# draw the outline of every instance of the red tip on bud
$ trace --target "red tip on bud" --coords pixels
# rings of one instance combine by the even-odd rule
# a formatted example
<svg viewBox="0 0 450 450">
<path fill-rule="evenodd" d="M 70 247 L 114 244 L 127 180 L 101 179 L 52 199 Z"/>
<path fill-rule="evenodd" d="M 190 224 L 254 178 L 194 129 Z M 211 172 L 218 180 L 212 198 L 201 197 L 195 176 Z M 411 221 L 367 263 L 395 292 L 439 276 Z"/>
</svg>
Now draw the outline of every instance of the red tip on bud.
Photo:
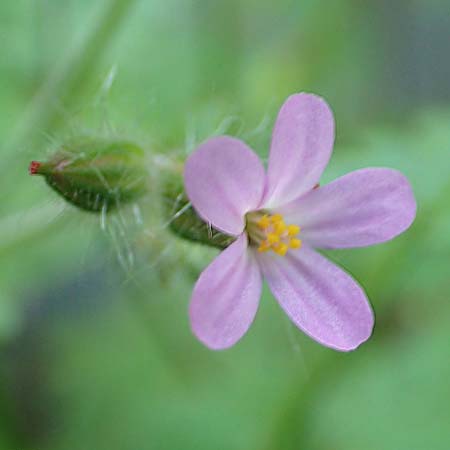
<svg viewBox="0 0 450 450">
<path fill-rule="evenodd" d="M 41 166 L 41 163 L 36 161 L 32 161 L 29 166 L 29 174 L 32 175 L 38 174 L 39 170 Z"/>
</svg>

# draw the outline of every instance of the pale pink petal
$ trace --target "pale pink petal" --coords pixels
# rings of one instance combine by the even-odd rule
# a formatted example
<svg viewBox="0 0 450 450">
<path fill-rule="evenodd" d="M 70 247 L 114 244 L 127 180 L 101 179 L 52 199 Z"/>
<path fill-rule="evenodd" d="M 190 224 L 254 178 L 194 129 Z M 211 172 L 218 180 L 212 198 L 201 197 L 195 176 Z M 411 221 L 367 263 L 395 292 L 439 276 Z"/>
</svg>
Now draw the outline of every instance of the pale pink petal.
<svg viewBox="0 0 450 450">
<path fill-rule="evenodd" d="M 319 182 L 320 177 L 331 156 L 334 140 L 334 121 L 332 112 L 326 102 L 321 98 L 312 94 L 301 93 L 290 96 L 283 105 L 280 111 L 274 128 L 268 166 L 268 183 L 265 201 L 266 207 L 275 207 L 293 200 L 310 189 Z"/>
<path fill-rule="evenodd" d="M 302 228 L 301 237 L 313 247 L 324 248 L 341 248 L 366 246 L 390 240 L 408 228 L 414 220 L 416 213 L 416 202 L 409 182 L 401 173 L 393 169 L 379 168 L 368 168 L 352 172 L 327 185 L 317 188 L 290 204 L 280 208 L 280 212 L 284 215 L 287 221 L 298 224 Z"/>
<path fill-rule="evenodd" d="M 346 273 L 315 251 L 305 245 L 297 250 L 289 250 L 285 257 L 281 257 L 273 253 L 258 254 L 257 258 L 266 279 L 273 294 L 294 324 L 319 343 L 340 351 L 349 351 L 354 349 L 370 337 L 374 323 L 374 316 L 365 294 L 361 287 Z"/>
<path fill-rule="evenodd" d="M 261 293 L 262 280 L 259 268 L 252 253 L 248 250 L 247 238 L 244 233 L 231 245 L 222 252 L 201 274 L 195 286 L 193 293 L 189 311 L 192 329 L 198 339 L 211 349 L 225 349 L 235 344 L 246 332 L 250 326 L 256 314 Z"/>
<path fill-rule="evenodd" d="M 189 157 L 185 165 L 184 176 L 185 187 L 188 196 L 198 214 L 207 222 L 211 223 L 215 228 L 232 235 L 239 235 L 245 227 L 244 216 L 247 212 L 256 208 L 259 204 L 263 194 L 265 182 L 265 174 L 263 166 L 257 155 L 244 143 L 237 139 L 226 136 L 221 136 L 210 139 L 199 146 Z"/>
</svg>

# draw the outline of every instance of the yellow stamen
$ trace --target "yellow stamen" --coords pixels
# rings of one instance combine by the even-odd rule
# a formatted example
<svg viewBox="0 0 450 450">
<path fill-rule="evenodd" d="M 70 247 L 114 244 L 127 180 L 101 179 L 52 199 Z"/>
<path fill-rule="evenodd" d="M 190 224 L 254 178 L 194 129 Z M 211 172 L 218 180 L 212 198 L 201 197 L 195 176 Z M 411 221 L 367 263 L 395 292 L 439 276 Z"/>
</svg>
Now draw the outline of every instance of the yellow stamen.
<svg viewBox="0 0 450 450">
<path fill-rule="evenodd" d="M 263 241 L 258 248 L 258 251 L 261 252 L 265 252 L 271 249 L 270 243 L 269 245 L 267 241 Z"/>
<path fill-rule="evenodd" d="M 287 228 L 288 235 L 289 237 L 293 237 L 297 235 L 300 231 L 300 227 L 297 225 L 288 225 Z"/>
<path fill-rule="evenodd" d="M 268 216 L 269 215 L 263 215 L 259 221 L 258 220 L 257 224 L 260 228 L 264 230 L 268 228 L 270 226 L 271 222 Z"/>
<path fill-rule="evenodd" d="M 273 251 L 279 255 L 284 257 L 288 250 L 288 245 L 282 242 L 281 242 L 272 246 Z"/>
<path fill-rule="evenodd" d="M 299 239 L 293 238 L 289 240 L 289 247 L 292 249 L 299 249 L 301 247 L 302 243 L 303 242 Z"/>
<path fill-rule="evenodd" d="M 282 220 L 276 223 L 275 222 L 274 229 L 276 234 L 280 235 L 286 231 L 287 227 L 283 221 Z"/>
<path fill-rule="evenodd" d="M 280 236 L 278 234 L 272 233 L 267 235 L 267 242 L 270 244 L 274 244 L 279 242 L 280 240 Z"/>
<path fill-rule="evenodd" d="M 272 222 L 273 223 L 282 222 L 283 220 L 283 218 L 281 214 L 276 214 L 271 216 L 270 217 L 270 218 Z"/>
<path fill-rule="evenodd" d="M 247 223 L 247 229 L 251 242 L 257 245 L 258 252 L 266 252 L 271 250 L 279 256 L 285 256 L 289 249 L 296 250 L 301 248 L 302 241 L 296 237 L 300 232 L 300 227 L 295 224 L 286 224 L 281 214 L 276 214 L 272 215 L 266 214 L 261 215 L 259 212 L 252 213 Z"/>
</svg>

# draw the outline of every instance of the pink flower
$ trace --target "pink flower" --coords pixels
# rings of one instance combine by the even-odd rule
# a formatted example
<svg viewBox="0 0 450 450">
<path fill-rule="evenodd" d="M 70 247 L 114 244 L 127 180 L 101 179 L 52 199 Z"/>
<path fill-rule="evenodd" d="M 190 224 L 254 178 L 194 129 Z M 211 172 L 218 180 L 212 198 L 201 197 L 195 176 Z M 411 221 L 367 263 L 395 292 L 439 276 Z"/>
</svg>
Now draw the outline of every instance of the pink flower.
<svg viewBox="0 0 450 450">
<path fill-rule="evenodd" d="M 331 155 L 334 139 L 334 120 L 331 110 L 324 100 L 314 95 L 302 93 L 290 96 L 281 108 L 273 132 L 267 174 L 257 155 L 243 141 L 227 136 L 215 137 L 203 143 L 187 160 L 184 175 L 186 192 L 196 211 L 204 220 L 222 232 L 237 237 L 236 241 L 223 251 L 201 274 L 195 286 L 190 306 L 190 319 L 194 334 L 210 349 L 223 349 L 234 345 L 247 331 L 256 315 L 264 277 L 278 302 L 295 325 L 317 342 L 340 351 L 353 350 L 370 337 L 374 323 L 374 315 L 363 289 L 346 273 L 317 252 L 313 248 L 342 248 L 367 246 L 389 240 L 407 229 L 415 218 L 416 204 L 411 187 L 406 178 L 396 170 L 385 168 L 367 168 L 354 171 L 322 187 L 316 186 Z"/>
</svg>

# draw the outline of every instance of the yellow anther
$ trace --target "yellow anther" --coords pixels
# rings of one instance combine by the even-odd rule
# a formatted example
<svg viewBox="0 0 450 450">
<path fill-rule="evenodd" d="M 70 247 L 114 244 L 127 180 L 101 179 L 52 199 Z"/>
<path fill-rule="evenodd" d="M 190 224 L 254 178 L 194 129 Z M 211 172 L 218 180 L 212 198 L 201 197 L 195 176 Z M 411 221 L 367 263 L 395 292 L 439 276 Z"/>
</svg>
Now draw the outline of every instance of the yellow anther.
<svg viewBox="0 0 450 450">
<path fill-rule="evenodd" d="M 273 251 L 279 255 L 284 257 L 288 250 L 288 245 L 282 242 L 281 242 L 272 246 Z"/>
<path fill-rule="evenodd" d="M 280 236 L 277 234 L 271 233 L 267 235 L 267 242 L 270 244 L 274 244 L 279 242 L 280 240 Z"/>
<path fill-rule="evenodd" d="M 280 256 L 285 256 L 290 248 L 292 250 L 299 249 L 302 245 L 302 241 L 297 236 L 300 232 L 300 227 L 295 224 L 286 224 L 281 214 L 262 213 L 257 211 L 251 214 L 247 222 L 247 230 L 251 243 L 255 244 L 258 252 L 265 252 L 272 251 Z"/>
<path fill-rule="evenodd" d="M 261 252 L 265 252 L 269 250 L 271 248 L 267 241 L 263 241 L 258 248 L 258 251 Z"/>
<path fill-rule="evenodd" d="M 274 228 L 275 233 L 279 235 L 283 234 L 286 231 L 287 227 L 285 223 L 282 220 L 275 223 Z"/>
<path fill-rule="evenodd" d="M 262 230 L 266 229 L 270 226 L 271 222 L 269 217 L 266 215 L 265 215 L 261 217 L 261 218 L 257 223 L 257 224 Z"/>
<path fill-rule="evenodd" d="M 293 237 L 297 235 L 300 231 L 300 227 L 297 225 L 288 225 L 287 228 L 288 235 L 289 237 Z"/>
<path fill-rule="evenodd" d="M 275 224 L 275 223 L 282 222 L 283 220 L 283 218 L 281 214 L 275 214 L 271 216 L 270 215 L 271 222 Z"/>
<path fill-rule="evenodd" d="M 292 249 L 299 249 L 301 247 L 302 243 L 302 241 L 300 239 L 292 238 L 289 243 L 289 247 Z"/>
</svg>

